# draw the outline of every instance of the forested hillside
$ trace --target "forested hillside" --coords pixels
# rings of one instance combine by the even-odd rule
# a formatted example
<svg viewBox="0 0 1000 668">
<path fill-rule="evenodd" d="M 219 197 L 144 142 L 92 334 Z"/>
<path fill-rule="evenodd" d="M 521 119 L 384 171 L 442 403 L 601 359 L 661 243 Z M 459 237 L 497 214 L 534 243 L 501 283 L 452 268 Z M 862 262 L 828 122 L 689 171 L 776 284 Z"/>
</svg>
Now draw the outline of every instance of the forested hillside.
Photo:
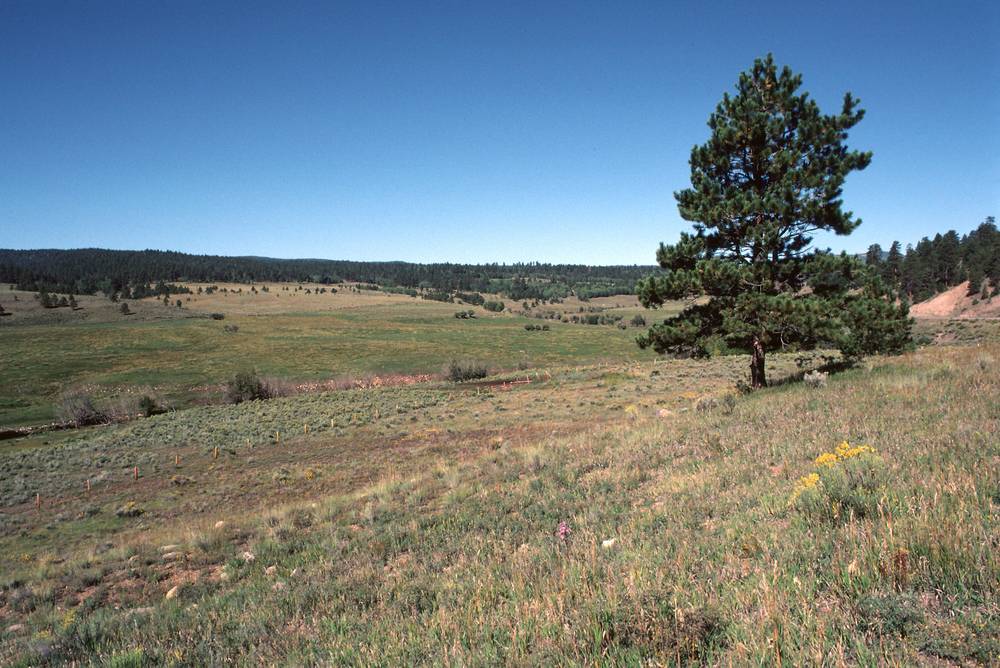
<svg viewBox="0 0 1000 668">
<path fill-rule="evenodd" d="M 1000 233 L 996 226 L 994 217 L 990 216 L 972 232 L 961 237 L 954 229 L 931 239 L 924 237 L 914 246 L 908 246 L 904 255 L 899 241 L 894 241 L 886 253 L 877 243 L 871 246 L 866 255 L 866 262 L 879 268 L 884 277 L 896 285 L 914 301 L 923 301 L 946 289 L 969 280 L 969 295 L 978 294 L 984 299 L 996 294 L 1000 283 Z"/>
<path fill-rule="evenodd" d="M 356 281 L 390 287 L 422 288 L 502 293 L 515 300 L 563 297 L 573 293 L 584 298 L 632 293 L 637 280 L 648 273 L 652 267 L 567 265 L 531 263 L 467 265 L 450 263 L 422 264 L 399 262 L 366 262 L 313 259 L 280 259 L 261 257 L 233 257 L 189 254 L 158 250 L 126 251 L 95 249 L 69 250 L 0 250 L 0 281 L 17 285 L 21 289 L 80 294 L 121 293 L 125 288 L 164 281 L 223 282 L 288 281 L 330 283 Z"/>
<path fill-rule="evenodd" d="M 599 266 L 537 263 L 479 264 L 381 262 L 198 255 L 159 250 L 125 251 L 98 249 L 51 250 L 0 250 L 0 281 L 25 290 L 72 294 L 116 294 L 162 282 L 224 282 L 247 283 L 271 281 L 334 283 L 353 281 L 393 288 L 499 293 L 516 300 L 561 298 L 573 294 L 584 298 L 634 293 L 636 283 L 655 269 L 649 266 Z M 916 303 L 968 280 L 970 293 L 985 299 L 996 293 L 1000 284 L 1000 233 L 992 216 L 963 237 L 953 230 L 924 239 L 905 248 L 895 240 L 886 252 L 878 243 L 870 247 L 864 260 Z"/>
</svg>

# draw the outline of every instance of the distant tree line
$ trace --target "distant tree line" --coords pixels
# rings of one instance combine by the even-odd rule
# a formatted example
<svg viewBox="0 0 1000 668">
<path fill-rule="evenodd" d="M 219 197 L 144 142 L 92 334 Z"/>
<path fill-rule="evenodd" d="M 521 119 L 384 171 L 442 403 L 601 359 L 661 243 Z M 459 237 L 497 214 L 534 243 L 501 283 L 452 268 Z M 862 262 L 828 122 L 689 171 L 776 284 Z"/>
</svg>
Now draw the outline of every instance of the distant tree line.
<svg viewBox="0 0 1000 668">
<path fill-rule="evenodd" d="M 987 299 L 1000 290 L 1000 235 L 994 217 L 990 216 L 972 232 L 963 236 L 952 230 L 942 234 L 937 234 L 931 239 L 924 237 L 914 246 L 909 246 L 903 254 L 900 242 L 894 241 L 886 252 L 877 243 L 870 246 L 865 257 L 866 263 L 876 268 L 885 280 L 894 285 L 913 301 L 923 301 L 944 290 L 969 281 L 968 294 Z"/>
<path fill-rule="evenodd" d="M 23 290 L 81 294 L 129 294 L 137 287 L 164 282 L 223 282 L 251 284 L 255 282 L 306 282 L 330 284 L 352 281 L 408 294 L 417 289 L 423 290 L 500 293 L 516 300 L 561 298 L 574 294 L 582 298 L 633 293 L 636 282 L 650 271 L 651 266 L 601 266 L 530 263 L 469 265 L 448 263 L 420 264 L 401 262 L 362 262 L 312 259 L 286 259 L 197 255 L 158 250 L 124 251 L 97 249 L 70 250 L 0 250 L 0 281 L 14 284 Z"/>
</svg>

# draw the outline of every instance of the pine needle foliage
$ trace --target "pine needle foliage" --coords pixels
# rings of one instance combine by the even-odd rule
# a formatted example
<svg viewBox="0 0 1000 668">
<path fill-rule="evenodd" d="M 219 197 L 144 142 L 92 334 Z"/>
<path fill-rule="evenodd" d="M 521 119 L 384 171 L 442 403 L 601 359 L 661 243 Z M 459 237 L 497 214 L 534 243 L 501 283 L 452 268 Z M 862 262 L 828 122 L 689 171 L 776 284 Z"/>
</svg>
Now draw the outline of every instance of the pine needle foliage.
<svg viewBox="0 0 1000 668">
<path fill-rule="evenodd" d="M 641 303 L 653 309 L 670 300 L 690 300 L 683 312 L 651 327 L 637 342 L 661 353 L 707 355 L 711 343 L 722 337 L 731 349 L 751 352 L 751 387 L 766 385 L 764 364 L 767 351 L 834 346 L 849 356 L 902 350 L 910 340 L 907 307 L 878 276 L 855 259 L 812 248 L 815 232 L 851 233 L 862 221 L 842 208 L 842 188 L 848 173 L 868 167 L 873 154 L 847 148 L 847 132 L 865 116 L 856 98 L 846 92 L 840 113 L 825 116 L 806 92 L 799 92 L 803 79 L 786 66 L 779 70 L 770 54 L 739 76 L 735 95 L 725 94 L 708 122 L 711 138 L 691 151 L 691 187 L 675 193 L 682 218 L 693 222 L 694 233 L 684 232 L 676 244 L 659 246 L 656 259 L 665 272 L 643 279 L 637 287 Z"/>
</svg>

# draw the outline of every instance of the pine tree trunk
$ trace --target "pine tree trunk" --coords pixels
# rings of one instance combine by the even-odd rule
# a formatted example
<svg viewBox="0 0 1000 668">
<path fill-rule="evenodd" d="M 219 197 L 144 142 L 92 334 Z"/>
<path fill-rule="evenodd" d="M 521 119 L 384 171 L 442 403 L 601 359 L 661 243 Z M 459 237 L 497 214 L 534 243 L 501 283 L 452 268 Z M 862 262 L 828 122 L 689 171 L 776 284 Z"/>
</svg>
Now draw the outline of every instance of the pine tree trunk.
<svg viewBox="0 0 1000 668">
<path fill-rule="evenodd" d="M 752 343 L 752 358 L 750 367 L 751 375 L 751 388 L 758 389 L 766 386 L 765 369 L 765 353 L 764 348 L 760 340 L 755 336 Z"/>
</svg>

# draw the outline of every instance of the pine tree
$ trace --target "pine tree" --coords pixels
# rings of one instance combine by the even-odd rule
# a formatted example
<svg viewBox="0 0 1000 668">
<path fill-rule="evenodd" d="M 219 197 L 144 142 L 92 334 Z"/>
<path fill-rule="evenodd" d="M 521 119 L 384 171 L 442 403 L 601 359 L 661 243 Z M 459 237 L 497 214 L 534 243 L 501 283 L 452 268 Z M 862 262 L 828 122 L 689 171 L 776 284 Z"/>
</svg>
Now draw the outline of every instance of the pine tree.
<svg viewBox="0 0 1000 668">
<path fill-rule="evenodd" d="M 883 278 L 895 288 L 899 288 L 900 277 L 903 258 L 900 241 L 893 241 L 888 252 L 883 272 Z"/>
<path fill-rule="evenodd" d="M 692 187 L 675 194 L 682 218 L 693 222 L 694 233 L 682 233 L 676 245 L 660 245 L 656 258 L 665 272 L 642 280 L 637 288 L 642 305 L 655 309 L 668 300 L 691 299 L 682 313 L 653 326 L 637 342 L 661 353 L 705 355 L 721 337 L 729 347 L 751 352 L 750 379 L 753 388 L 765 386 L 765 354 L 772 350 L 833 345 L 849 356 L 901 349 L 910 339 L 906 304 L 898 305 L 879 277 L 851 257 L 810 250 L 814 231 L 848 234 L 861 222 L 842 210 L 841 189 L 848 173 L 868 167 L 871 153 L 847 150 L 846 132 L 864 117 L 856 99 L 846 93 L 839 115 L 823 115 L 807 93 L 798 93 L 802 78 L 785 66 L 780 72 L 769 54 L 739 76 L 736 96 L 725 95 L 708 122 L 712 135 L 704 145 L 693 147 L 690 160 Z"/>
<path fill-rule="evenodd" d="M 881 246 L 877 243 L 869 246 L 865 257 L 865 261 L 868 266 L 875 268 L 881 267 L 883 261 L 882 256 L 883 252 Z"/>
</svg>

